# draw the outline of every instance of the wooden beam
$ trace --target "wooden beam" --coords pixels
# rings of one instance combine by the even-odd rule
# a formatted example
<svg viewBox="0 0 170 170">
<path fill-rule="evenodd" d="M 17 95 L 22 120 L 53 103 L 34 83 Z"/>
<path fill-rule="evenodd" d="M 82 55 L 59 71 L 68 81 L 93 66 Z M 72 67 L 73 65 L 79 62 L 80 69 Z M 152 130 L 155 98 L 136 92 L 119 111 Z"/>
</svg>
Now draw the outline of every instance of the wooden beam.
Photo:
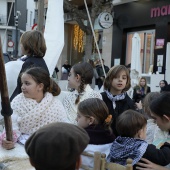
<svg viewBox="0 0 170 170">
<path fill-rule="evenodd" d="M 1 39 L 0 37 L 0 74 L 1 72 L 0 77 L 1 75 L 0 80 L 0 85 L 1 101 L 2 109 L 1 113 L 4 117 L 5 128 L 6 132 L 6 140 L 11 141 L 13 140 L 12 125 L 11 117 L 12 113 L 12 109 L 11 109 L 9 97 L 8 92 L 6 77 L 6 75 L 4 63 L 2 48 Z"/>
</svg>

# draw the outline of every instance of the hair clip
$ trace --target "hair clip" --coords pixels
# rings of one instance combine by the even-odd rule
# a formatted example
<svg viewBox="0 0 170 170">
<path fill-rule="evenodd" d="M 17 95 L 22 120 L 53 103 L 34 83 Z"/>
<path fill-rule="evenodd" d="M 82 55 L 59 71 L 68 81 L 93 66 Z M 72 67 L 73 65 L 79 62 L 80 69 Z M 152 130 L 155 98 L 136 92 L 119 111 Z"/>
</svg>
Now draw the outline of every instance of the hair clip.
<svg viewBox="0 0 170 170">
<path fill-rule="evenodd" d="M 108 115 L 108 116 L 105 120 L 106 123 L 110 123 L 112 119 L 112 115 Z"/>
</svg>

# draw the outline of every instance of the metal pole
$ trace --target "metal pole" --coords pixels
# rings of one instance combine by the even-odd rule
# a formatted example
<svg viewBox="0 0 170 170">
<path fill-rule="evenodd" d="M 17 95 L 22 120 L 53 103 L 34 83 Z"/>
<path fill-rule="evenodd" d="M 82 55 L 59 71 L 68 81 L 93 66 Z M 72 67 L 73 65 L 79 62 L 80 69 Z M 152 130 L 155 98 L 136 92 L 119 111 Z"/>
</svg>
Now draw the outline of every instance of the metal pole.
<svg viewBox="0 0 170 170">
<path fill-rule="evenodd" d="M 44 23 L 44 0 L 38 0 L 38 17 L 37 30 L 42 32 L 43 31 Z"/>
<path fill-rule="evenodd" d="M 16 37 L 15 42 L 15 58 L 18 58 L 18 26 L 16 26 L 16 31 L 15 29 L 16 33 L 16 36 L 15 39 Z"/>
<path fill-rule="evenodd" d="M 10 102 L 8 92 L 6 77 L 6 74 L 4 64 L 3 55 L 2 51 L 1 38 L 0 39 L 0 74 L 1 72 L 0 77 L 1 75 L 0 80 L 1 80 L 0 83 L 0 87 L 1 99 L 2 109 L 1 113 L 4 117 L 4 120 L 6 132 L 6 138 L 8 141 L 12 141 L 13 137 L 12 130 L 12 123 L 11 119 L 12 111 L 10 104 Z"/>
<path fill-rule="evenodd" d="M 16 25 L 15 33 L 15 37 L 16 35 L 15 40 L 15 56 L 14 54 L 15 58 L 18 58 L 18 55 L 17 57 L 18 53 L 18 41 L 17 37 L 18 39 L 18 34 L 17 29 L 18 31 L 17 27 Z M 15 19 L 17 16 L 17 0 L 15 0 Z"/>
</svg>

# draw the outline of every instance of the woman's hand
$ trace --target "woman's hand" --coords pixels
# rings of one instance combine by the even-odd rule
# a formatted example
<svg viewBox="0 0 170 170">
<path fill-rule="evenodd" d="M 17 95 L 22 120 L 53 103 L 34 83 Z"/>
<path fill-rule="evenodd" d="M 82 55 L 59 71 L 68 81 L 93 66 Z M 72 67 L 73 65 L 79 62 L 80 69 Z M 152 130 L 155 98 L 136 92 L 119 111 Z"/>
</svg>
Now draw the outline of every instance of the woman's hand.
<svg viewBox="0 0 170 170">
<path fill-rule="evenodd" d="M 2 139 L 2 147 L 8 150 L 9 150 L 14 148 L 14 142 L 12 141 L 8 141 L 4 139 L 3 141 Z"/>
<path fill-rule="evenodd" d="M 141 158 L 141 161 L 145 162 L 143 163 L 139 162 L 135 165 L 140 165 L 136 167 L 136 169 L 141 170 L 168 170 L 168 169 L 162 166 L 155 164 L 148 160 L 144 158 Z"/>
</svg>

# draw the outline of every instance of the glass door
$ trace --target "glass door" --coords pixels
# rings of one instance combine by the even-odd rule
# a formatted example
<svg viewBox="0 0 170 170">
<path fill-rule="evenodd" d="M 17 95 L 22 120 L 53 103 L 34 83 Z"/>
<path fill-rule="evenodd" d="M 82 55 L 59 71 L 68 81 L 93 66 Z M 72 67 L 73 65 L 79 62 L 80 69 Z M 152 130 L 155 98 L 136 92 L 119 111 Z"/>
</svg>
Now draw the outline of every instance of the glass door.
<svg viewBox="0 0 170 170">
<path fill-rule="evenodd" d="M 141 41 L 140 57 L 141 61 L 142 73 L 147 73 L 149 72 L 149 68 L 153 65 L 154 59 L 154 48 L 155 34 L 155 30 L 145 30 L 147 31 L 131 32 L 127 33 L 127 40 L 126 57 L 126 65 L 131 63 L 132 47 L 132 39 L 134 34 L 137 33 L 139 34 Z"/>
</svg>

